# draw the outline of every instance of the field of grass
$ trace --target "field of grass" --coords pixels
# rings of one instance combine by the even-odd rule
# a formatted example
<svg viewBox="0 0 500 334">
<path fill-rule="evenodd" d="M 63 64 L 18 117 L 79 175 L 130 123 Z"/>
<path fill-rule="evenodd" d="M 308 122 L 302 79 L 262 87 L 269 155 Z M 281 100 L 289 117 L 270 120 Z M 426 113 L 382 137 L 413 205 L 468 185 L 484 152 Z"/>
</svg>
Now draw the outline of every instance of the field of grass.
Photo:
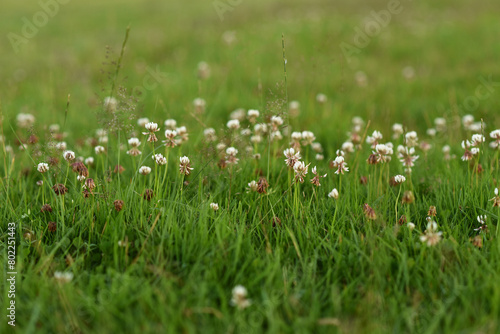
<svg viewBox="0 0 500 334">
<path fill-rule="evenodd" d="M 500 124 L 500 43 L 499 2 L 407 0 L 395 1 L 262 0 L 248 1 L 60 1 L 24 2 L 5 0 L 0 15 L 0 113 L 0 183 L 1 333 L 500 333 L 500 200 L 498 196 Z M 158 124 L 157 142 L 150 142 L 145 119 Z M 292 147 L 300 152 L 299 165 L 287 150 Z M 410 171 L 402 162 L 417 157 Z"/>
</svg>

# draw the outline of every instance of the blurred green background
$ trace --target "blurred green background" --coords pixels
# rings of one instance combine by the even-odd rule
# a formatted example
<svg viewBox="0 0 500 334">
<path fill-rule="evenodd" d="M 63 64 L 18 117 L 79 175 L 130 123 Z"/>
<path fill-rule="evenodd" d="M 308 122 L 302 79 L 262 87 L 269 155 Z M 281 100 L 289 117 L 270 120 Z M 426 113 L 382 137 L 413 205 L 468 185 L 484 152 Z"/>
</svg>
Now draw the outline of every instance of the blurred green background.
<svg viewBox="0 0 500 334">
<path fill-rule="evenodd" d="M 228 114 L 238 107 L 264 109 L 267 101 L 285 97 L 281 38 L 284 33 L 286 44 L 288 98 L 302 102 L 302 114 L 299 119 L 301 129 L 312 128 L 319 122 L 333 126 L 315 129 L 323 141 L 333 134 L 344 135 L 335 125 L 347 124 L 354 115 L 364 116 L 383 131 L 391 122 L 403 122 L 410 127 L 430 126 L 434 117 L 452 117 L 451 108 L 476 92 L 480 75 L 500 82 L 499 2 L 401 0 L 402 13 L 391 16 L 391 20 L 349 64 L 339 48 L 342 42 L 353 44 L 356 27 L 362 27 L 373 11 L 386 10 L 390 1 L 280 1 L 227 1 L 133 1 L 125 0 L 97 1 L 70 1 L 60 5 L 56 12 L 16 53 L 9 39 L 9 33 L 22 34 L 24 17 L 31 21 L 42 8 L 38 1 L 25 2 L 4 0 L 0 17 L 0 27 L 3 37 L 0 41 L 0 97 L 4 113 L 12 120 L 19 111 L 31 112 L 48 123 L 62 122 L 68 94 L 72 94 L 68 125 L 79 134 L 95 122 L 95 105 L 107 94 L 101 90 L 111 82 L 103 72 L 112 68 L 102 64 L 118 58 L 127 26 L 131 28 L 118 83 L 130 90 L 143 86 L 151 68 L 166 74 L 154 89 L 146 90 L 137 109 L 138 116 L 145 115 L 160 122 L 169 117 L 183 119 L 186 124 L 194 120 L 187 113 L 194 98 L 201 97 L 207 100 L 206 126 L 223 127 Z M 499 105 L 497 91 L 469 111 L 478 117 L 493 118 Z M 211 77 L 206 81 L 198 82 L 196 66 L 201 60 L 211 66 Z M 314 100 L 317 93 L 325 93 L 330 100 L 321 108 Z M 366 86 L 357 85 L 356 76 L 360 70 L 366 75 Z M 402 74 L 405 67 L 413 68 L 414 77 L 408 80 Z M 223 36 L 234 35 L 235 41 L 229 44 Z M 262 83 L 262 97 L 259 91 L 259 79 Z M 465 112 L 455 110 L 459 116 Z"/>
</svg>

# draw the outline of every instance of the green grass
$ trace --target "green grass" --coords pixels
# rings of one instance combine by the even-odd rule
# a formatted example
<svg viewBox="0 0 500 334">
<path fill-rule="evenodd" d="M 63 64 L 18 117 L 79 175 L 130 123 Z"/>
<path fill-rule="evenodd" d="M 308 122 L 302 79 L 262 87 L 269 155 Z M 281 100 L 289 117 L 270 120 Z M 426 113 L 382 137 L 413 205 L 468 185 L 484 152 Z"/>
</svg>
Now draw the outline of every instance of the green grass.
<svg viewBox="0 0 500 334">
<path fill-rule="evenodd" d="M 0 248 L 3 260 L 0 332 L 45 333 L 307 333 L 500 333 L 500 241 L 497 228 L 499 211 L 491 202 L 499 175 L 496 152 L 488 147 L 489 133 L 500 126 L 498 95 L 499 85 L 494 84 L 489 96 L 468 110 L 461 108 L 486 78 L 499 83 L 498 3 L 476 3 L 469 0 L 402 2 L 404 10 L 348 64 L 339 47 L 341 42 L 352 43 L 354 31 L 371 12 L 386 9 L 388 1 L 244 1 L 220 19 L 210 1 L 136 3 L 128 0 L 92 1 L 61 4 L 59 12 L 15 53 L 7 38 L 0 39 L 0 102 L 4 140 L 0 150 Z M 365 163 L 372 151 L 368 144 L 345 156 L 350 172 L 340 176 L 328 167 L 351 130 L 353 116 L 361 116 L 369 125 L 365 132 L 382 131 L 384 143 L 392 140 L 395 152 L 389 164 L 372 166 Z M 268 136 L 254 148 L 262 155 L 257 164 L 246 150 L 250 139 L 225 128 L 231 112 L 238 108 L 261 110 L 258 123 L 268 123 L 272 115 L 282 115 L 284 139 L 269 144 Z M 290 146 L 285 127 L 290 124 L 292 131 L 313 131 L 326 159 L 317 162 L 310 146 L 302 149 L 303 160 L 311 164 L 304 184 L 289 186 L 290 175 L 282 151 Z M 164 140 L 164 120 L 171 118 L 188 128 L 189 141 L 168 150 L 168 166 L 154 167 L 152 146 L 136 121 L 142 116 L 160 124 L 159 140 Z M 95 165 L 87 166 L 98 187 L 85 199 L 80 184 L 59 151 L 50 147 L 49 124 L 59 124 L 69 148 L 79 157 L 95 157 Z M 393 123 L 402 123 L 407 131 L 417 130 L 420 141 L 433 145 L 426 154 L 417 146 L 418 161 L 405 183 L 391 188 L 388 177 L 405 173 L 395 150 L 404 139 L 391 139 Z M 475 133 L 464 129 L 460 119 L 467 113 L 484 120 L 486 141 L 477 160 L 484 172 L 477 174 L 474 166 L 462 161 L 461 141 Z M 16 328 L 7 325 L 9 224 L 16 223 Z M 20 34 L 23 17 L 31 18 L 41 6 L 8 0 L 0 16 L 0 31 Z M 435 206 L 442 240 L 431 248 L 421 242 L 430 206 Z M 225 153 L 215 148 L 219 141 L 238 149 L 239 164 L 220 169 L 217 164 Z M 238 283 L 246 287 L 252 305 L 241 310 L 231 304 L 231 291 Z M 97 156 L 89 143 L 99 127 L 109 130 L 106 154 Z M 117 113 L 106 112 L 101 104 L 115 82 L 119 107 Z M 248 183 L 262 175 L 269 181 L 266 195 L 247 191 Z M 448 129 L 432 138 L 425 133 L 437 117 L 445 117 Z M 126 154 L 132 131 L 141 141 L 142 155 L 134 158 Z M 179 156 L 188 155 L 195 170 L 186 178 L 178 173 Z M 17 113 L 32 113 L 37 120 L 30 130 L 17 126 Z M 197 79 L 197 64 L 203 60 L 211 66 L 211 76 L 205 80 Z M 61 160 L 42 176 L 35 167 L 52 156 Z M 118 75 L 113 79 L 127 27 L 131 29 Z M 199 96 L 207 102 L 205 113 L 195 115 L 191 101 Z M 288 117 L 288 101 L 299 100 L 302 109 L 298 117 Z M 18 144 L 34 133 L 40 141 L 23 152 Z M 328 173 L 317 188 L 310 183 L 315 164 L 320 174 Z M 478 233 L 477 215 L 487 215 L 488 233 Z M 217 130 L 217 142 L 207 142 L 202 133 L 208 126 Z M 74 278 L 66 284 L 53 278 L 57 272 L 73 272 Z M 227 46 L 221 38 L 225 31 L 236 31 L 236 42 Z M 49 187 L 64 182 L 70 191 L 59 197 Z M 375 210 L 378 218 L 369 221 L 362 210 L 365 202 Z M 416 200 L 411 204 L 401 204 L 404 191 L 412 190 Z M 367 86 L 358 86 L 354 77 L 359 70 L 367 75 Z M 415 77 L 408 81 L 401 73 L 406 66 L 414 67 Z M 144 96 L 129 99 L 134 87 L 146 87 Z M 396 221 L 402 215 L 417 226 L 412 230 Z M 451 145 L 452 160 L 443 159 L 442 146 Z M 154 169 L 148 177 L 137 173 L 142 164 Z M 286 85 L 283 68 L 282 33 L 286 48 Z M 142 198 L 146 188 L 155 189 L 151 202 Z M 329 96 L 325 105 L 315 102 L 318 92 Z M 326 196 L 334 188 L 341 189 L 338 201 Z M 162 73 L 160 80 L 150 81 L 151 69 Z M 112 202 L 123 199 L 123 210 L 117 213 Z M 52 206 L 53 213 L 39 212 L 45 202 Z M 121 175 L 112 172 L 118 163 L 126 169 Z M 475 247 L 473 240 L 479 234 L 483 247 Z M 56 232 L 49 231 L 48 222 L 57 222 Z M 154 152 L 167 153 L 160 141 Z M 368 176 L 368 185 L 359 184 L 359 177 Z M 217 213 L 210 209 L 211 202 L 220 204 Z M 254 129 L 246 119 L 241 127 Z"/>
</svg>

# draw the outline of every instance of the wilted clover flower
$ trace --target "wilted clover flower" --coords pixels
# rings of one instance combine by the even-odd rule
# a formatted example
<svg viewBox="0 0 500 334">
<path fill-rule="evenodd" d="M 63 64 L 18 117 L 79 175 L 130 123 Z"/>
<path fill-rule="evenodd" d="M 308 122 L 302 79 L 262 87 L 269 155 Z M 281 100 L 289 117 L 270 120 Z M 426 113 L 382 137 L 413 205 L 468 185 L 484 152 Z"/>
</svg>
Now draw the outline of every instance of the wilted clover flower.
<svg viewBox="0 0 500 334">
<path fill-rule="evenodd" d="M 186 156 L 182 156 L 184 157 L 180 157 L 180 162 L 179 169 L 180 173 L 186 175 L 186 176 L 190 174 L 191 170 L 193 170 L 193 169 L 190 164 L 190 159 Z"/>
<path fill-rule="evenodd" d="M 39 163 L 37 167 L 38 172 L 43 173 L 47 172 L 49 169 L 49 165 L 46 163 Z"/>
<path fill-rule="evenodd" d="M 247 299 L 247 290 L 244 286 L 240 285 L 238 285 L 232 289 L 232 295 L 231 304 L 232 306 L 236 306 L 238 309 L 242 309 L 246 308 L 251 305 L 251 300 Z"/>
</svg>

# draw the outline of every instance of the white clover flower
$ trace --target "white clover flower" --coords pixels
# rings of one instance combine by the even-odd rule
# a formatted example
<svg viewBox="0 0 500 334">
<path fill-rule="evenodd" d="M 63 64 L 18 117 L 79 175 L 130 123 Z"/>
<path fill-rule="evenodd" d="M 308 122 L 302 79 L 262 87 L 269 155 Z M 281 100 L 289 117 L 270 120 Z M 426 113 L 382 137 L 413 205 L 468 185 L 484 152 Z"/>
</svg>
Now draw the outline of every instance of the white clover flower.
<svg viewBox="0 0 500 334">
<path fill-rule="evenodd" d="M 411 222 L 408 222 L 407 225 L 408 229 L 411 231 L 415 229 L 415 224 Z"/>
<path fill-rule="evenodd" d="M 139 169 L 139 173 L 142 175 L 147 175 L 151 173 L 151 168 L 147 166 L 141 166 Z"/>
<path fill-rule="evenodd" d="M 247 290 L 244 286 L 240 285 L 237 285 L 237 286 L 233 288 L 232 293 L 231 306 L 235 306 L 239 309 L 243 309 L 249 307 L 251 304 L 251 300 L 247 299 Z"/>
<path fill-rule="evenodd" d="M 199 79 L 205 80 L 209 78 L 210 77 L 211 69 L 209 65 L 204 61 L 202 61 L 198 63 L 197 70 L 197 74 Z"/>
<path fill-rule="evenodd" d="M 404 132 L 403 125 L 398 123 L 394 123 L 392 127 L 393 135 L 393 139 L 398 139 L 403 133 Z"/>
<path fill-rule="evenodd" d="M 217 140 L 216 132 L 215 129 L 211 128 L 208 128 L 204 130 L 204 134 L 205 138 L 208 142 L 213 142 Z"/>
<path fill-rule="evenodd" d="M 219 209 L 219 204 L 217 203 L 210 203 L 210 208 L 214 211 L 218 211 Z"/>
<path fill-rule="evenodd" d="M 300 132 L 292 132 L 291 135 L 291 139 L 294 141 L 299 142 L 302 138 L 302 133 Z"/>
<path fill-rule="evenodd" d="M 51 124 L 49 127 L 49 132 L 54 133 L 56 133 L 60 131 L 60 125 L 58 124 Z"/>
<path fill-rule="evenodd" d="M 469 114 L 462 117 L 462 121 L 463 127 L 467 130 L 469 130 L 470 126 L 473 124 L 474 120 L 474 116 L 473 116 Z"/>
<path fill-rule="evenodd" d="M 229 129 L 236 130 L 240 128 L 240 124 L 239 120 L 235 119 L 233 119 L 227 122 L 227 126 Z"/>
<path fill-rule="evenodd" d="M 254 191 L 255 193 L 258 189 L 258 183 L 254 180 L 252 180 L 249 184 L 248 182 L 249 191 Z"/>
<path fill-rule="evenodd" d="M 478 146 L 485 141 L 485 137 L 481 134 L 473 134 L 472 137 L 472 141 L 471 139 L 472 146 Z"/>
<path fill-rule="evenodd" d="M 250 142 L 254 143 L 255 144 L 261 143 L 262 141 L 262 137 L 259 135 L 255 135 L 250 137 Z"/>
<path fill-rule="evenodd" d="M 82 182 L 87 178 L 83 175 L 79 175 L 78 174 L 77 179 L 79 182 Z"/>
<path fill-rule="evenodd" d="M 432 137 L 436 136 L 437 130 L 433 128 L 428 128 L 426 132 L 428 136 Z"/>
<path fill-rule="evenodd" d="M 322 154 L 318 154 L 320 153 L 316 154 L 315 159 L 319 161 L 325 160 L 324 159 L 324 155 Z"/>
<path fill-rule="evenodd" d="M 177 123 L 175 119 L 166 119 L 164 123 L 165 127 L 171 130 L 175 130 L 177 126 Z"/>
<path fill-rule="evenodd" d="M 156 132 L 160 130 L 158 127 L 158 124 L 153 122 L 150 122 L 145 125 L 146 130 L 150 131 L 148 132 L 151 133 Z M 147 133 L 142 133 L 145 134 L 149 134 Z"/>
<path fill-rule="evenodd" d="M 284 151 L 283 153 L 286 158 L 285 161 L 287 165 L 288 166 L 293 168 L 293 167 L 297 161 L 299 161 L 301 158 L 300 152 L 295 150 L 294 148 L 289 148 L 285 150 Z"/>
<path fill-rule="evenodd" d="M 481 132 L 482 128 L 487 126 L 485 125 L 487 124 L 480 122 L 476 122 L 471 125 L 470 124 L 469 130 L 475 132 Z"/>
<path fill-rule="evenodd" d="M 86 165 L 90 165 L 89 166 L 94 164 L 94 159 L 93 157 L 89 157 L 84 160 L 86 161 L 84 161 Z"/>
<path fill-rule="evenodd" d="M 295 181 L 298 182 L 302 183 L 304 182 L 304 178 L 308 173 L 308 168 L 310 164 L 307 164 L 307 166 L 304 162 L 300 161 L 298 161 L 294 164 L 293 169 L 295 173 Z"/>
<path fill-rule="evenodd" d="M 283 119 L 279 116 L 272 116 L 271 119 L 271 124 L 272 124 L 274 128 L 276 128 L 282 125 L 283 123 Z"/>
<path fill-rule="evenodd" d="M 118 101 L 113 97 L 106 97 L 104 100 L 104 107 L 107 111 L 111 111 L 111 112 L 115 111 L 118 105 Z"/>
<path fill-rule="evenodd" d="M 311 145 L 316 138 L 312 132 L 310 131 L 302 131 L 302 137 L 303 141 L 302 143 L 304 146 L 309 145 Z"/>
<path fill-rule="evenodd" d="M 74 276 L 73 273 L 69 272 L 61 272 L 57 271 L 54 273 L 54 277 L 58 282 L 63 283 L 68 283 L 72 280 Z"/>
<path fill-rule="evenodd" d="M 194 168 L 192 168 L 190 164 L 190 160 L 187 156 L 184 156 L 180 157 L 180 162 L 179 169 L 180 173 L 185 175 L 189 175 Z"/>
<path fill-rule="evenodd" d="M 328 99 L 326 95 L 321 93 L 320 93 L 316 95 L 316 101 L 321 104 L 322 104 L 326 103 Z"/>
<path fill-rule="evenodd" d="M 64 151 L 65 149 L 66 151 L 67 146 L 66 142 L 62 141 L 64 142 L 58 142 L 56 145 L 56 149 Z"/>
<path fill-rule="evenodd" d="M 38 172 L 43 173 L 47 172 L 49 169 L 49 165 L 46 163 L 39 163 L 37 167 Z"/>
<path fill-rule="evenodd" d="M 30 128 L 35 122 L 35 118 L 32 114 L 26 113 L 19 113 L 16 118 L 18 126 L 21 128 Z"/>
<path fill-rule="evenodd" d="M 241 136 L 250 136 L 252 132 L 251 131 L 250 129 L 244 128 L 246 129 L 242 129 L 240 132 Z"/>
<path fill-rule="evenodd" d="M 437 231 L 438 227 L 436 222 L 431 219 L 431 217 L 428 217 L 427 220 L 428 221 L 427 228 L 424 233 L 425 234 L 420 237 L 421 242 L 425 243 L 429 246 L 433 246 L 440 242 L 442 234 L 442 232 Z"/>
<path fill-rule="evenodd" d="M 152 158 L 155 162 L 157 164 L 161 166 L 166 164 L 167 163 L 167 159 L 160 153 L 153 155 Z"/>
<path fill-rule="evenodd" d="M 216 147 L 217 151 L 221 152 L 225 150 L 227 146 L 225 143 L 221 142 L 217 144 Z"/>
<path fill-rule="evenodd" d="M 394 177 L 394 181 L 399 184 L 400 184 L 406 181 L 406 180 L 405 176 L 401 175 L 397 175 Z"/>
<path fill-rule="evenodd" d="M 447 124 L 445 123 L 447 123 L 445 118 L 439 117 L 434 120 L 435 127 L 438 132 L 442 132 L 446 130 Z"/>
<path fill-rule="evenodd" d="M 338 199 L 339 197 L 339 193 L 337 189 L 335 187 L 328 195 L 329 199 L 330 198 Z"/>
<path fill-rule="evenodd" d="M 248 109 L 247 116 L 250 121 L 255 121 L 256 118 L 259 117 L 260 114 L 258 110 L 252 109 L 250 109 L 249 111 Z"/>
<path fill-rule="evenodd" d="M 105 148 L 102 146 L 96 146 L 94 149 L 96 154 L 98 155 L 103 153 L 105 152 Z"/>
<path fill-rule="evenodd" d="M 418 137 L 416 132 L 414 131 L 409 131 L 411 132 L 407 132 L 405 136 L 405 143 L 407 147 L 412 147 L 417 146 L 418 142 Z"/>
<path fill-rule="evenodd" d="M 323 151 L 323 149 L 321 143 L 315 142 L 314 141 L 311 145 L 312 149 L 317 153 L 322 153 Z"/>
<path fill-rule="evenodd" d="M 143 127 L 145 127 L 147 123 L 149 123 L 150 122 L 148 118 L 139 118 L 137 121 L 138 126 Z"/>
<path fill-rule="evenodd" d="M 237 164 L 239 160 L 240 159 L 236 158 L 236 153 L 237 155 L 238 151 L 237 149 L 233 147 L 230 147 L 226 149 L 226 162 L 229 164 Z"/>
<path fill-rule="evenodd" d="M 375 130 L 372 134 L 371 136 L 367 136 L 366 142 L 372 146 L 373 149 L 383 137 L 380 131 Z"/>
<path fill-rule="evenodd" d="M 342 144 L 341 149 L 342 151 L 350 153 L 354 152 L 354 144 L 352 142 L 348 141 L 347 141 Z"/>
<path fill-rule="evenodd" d="M 134 137 L 133 137 L 129 139 L 128 140 L 128 144 L 133 147 L 137 147 L 140 146 L 141 143 L 139 139 Z"/>
<path fill-rule="evenodd" d="M 206 101 L 204 99 L 200 98 L 197 98 L 193 100 L 193 105 L 197 113 L 203 113 L 205 110 L 206 105 Z"/>
<path fill-rule="evenodd" d="M 75 153 L 73 151 L 67 150 L 63 152 L 63 156 L 65 160 L 69 162 L 75 159 Z"/>
<path fill-rule="evenodd" d="M 271 141 L 277 141 L 283 139 L 283 137 L 280 131 L 278 130 L 272 132 L 271 133 L 270 137 Z"/>
<path fill-rule="evenodd" d="M 342 174 L 343 176 L 344 172 L 349 172 L 349 170 L 343 156 L 341 155 L 340 155 L 336 157 L 336 159 L 332 162 L 333 167 L 337 168 L 336 172 L 334 173 L 339 175 Z"/>
<path fill-rule="evenodd" d="M 300 103 L 297 101 L 291 101 L 289 104 L 289 110 L 290 116 L 295 117 L 300 113 Z"/>
<path fill-rule="evenodd" d="M 254 126 L 254 131 L 256 135 L 261 135 L 267 133 L 268 129 L 266 124 L 264 123 L 259 123 Z"/>
<path fill-rule="evenodd" d="M 230 119 L 235 120 L 242 121 L 245 119 L 246 113 L 244 109 L 243 108 L 239 108 L 230 113 Z"/>
</svg>

